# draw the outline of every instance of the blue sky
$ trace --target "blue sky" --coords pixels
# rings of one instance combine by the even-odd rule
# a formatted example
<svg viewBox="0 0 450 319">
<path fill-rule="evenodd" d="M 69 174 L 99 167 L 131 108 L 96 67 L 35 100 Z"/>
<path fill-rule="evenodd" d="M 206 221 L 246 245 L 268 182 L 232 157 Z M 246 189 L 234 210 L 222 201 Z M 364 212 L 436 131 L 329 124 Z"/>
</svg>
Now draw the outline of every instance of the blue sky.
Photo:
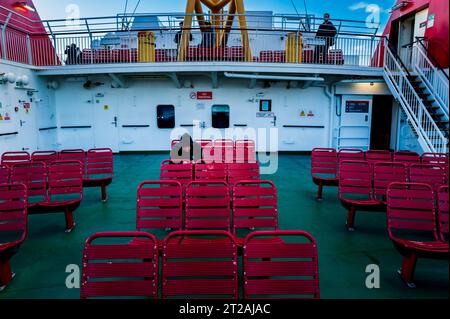
<svg viewBox="0 0 450 319">
<path fill-rule="evenodd" d="M 308 12 L 320 16 L 325 12 L 329 12 L 333 18 L 361 20 L 366 20 L 374 10 L 380 9 L 380 21 L 382 24 L 386 23 L 389 16 L 389 10 L 393 5 L 396 0 L 310 0 L 306 0 Z M 67 17 L 66 9 L 69 5 L 74 4 L 78 5 L 81 17 L 104 16 L 110 16 L 123 12 L 126 0 L 34 0 L 35 5 L 42 19 L 54 19 Z M 182 12 L 185 8 L 186 1 L 182 0 L 141 0 L 139 7 L 137 11 L 141 13 Z M 264 10 L 273 11 L 276 13 L 288 13 L 295 14 L 295 10 L 290 0 L 246 0 L 245 5 L 247 10 Z M 300 13 L 305 13 L 303 2 L 305 0 L 292 0 Z M 138 0 L 129 0 L 128 10 L 132 12 Z"/>
</svg>

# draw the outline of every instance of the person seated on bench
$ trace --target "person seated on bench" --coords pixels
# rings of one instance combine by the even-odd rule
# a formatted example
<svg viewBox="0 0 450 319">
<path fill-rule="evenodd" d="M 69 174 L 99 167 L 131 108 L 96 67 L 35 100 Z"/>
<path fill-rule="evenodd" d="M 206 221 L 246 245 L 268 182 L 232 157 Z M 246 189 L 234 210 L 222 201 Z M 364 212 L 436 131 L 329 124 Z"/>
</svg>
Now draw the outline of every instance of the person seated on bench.
<svg viewBox="0 0 450 319">
<path fill-rule="evenodd" d="M 181 138 L 179 142 L 173 146 L 171 150 L 171 154 L 170 158 L 173 163 L 191 162 L 193 161 L 195 162 L 202 159 L 202 147 L 198 143 L 194 142 L 190 135 L 186 133 Z"/>
</svg>

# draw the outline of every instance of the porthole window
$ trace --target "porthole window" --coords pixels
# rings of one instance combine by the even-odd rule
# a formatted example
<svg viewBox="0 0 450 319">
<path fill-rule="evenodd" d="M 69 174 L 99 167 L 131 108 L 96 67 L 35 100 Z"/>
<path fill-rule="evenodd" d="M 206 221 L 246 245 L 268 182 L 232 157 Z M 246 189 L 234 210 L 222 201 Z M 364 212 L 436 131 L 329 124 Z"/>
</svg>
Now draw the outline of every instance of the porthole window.
<svg viewBox="0 0 450 319">
<path fill-rule="evenodd" d="M 157 124 L 158 128 L 165 129 L 171 129 L 175 128 L 175 107 L 172 105 L 158 105 L 157 108 Z"/>
<path fill-rule="evenodd" d="M 212 127 L 215 128 L 222 129 L 229 128 L 230 124 L 230 107 L 227 105 L 215 105 L 213 106 L 212 107 Z"/>
</svg>

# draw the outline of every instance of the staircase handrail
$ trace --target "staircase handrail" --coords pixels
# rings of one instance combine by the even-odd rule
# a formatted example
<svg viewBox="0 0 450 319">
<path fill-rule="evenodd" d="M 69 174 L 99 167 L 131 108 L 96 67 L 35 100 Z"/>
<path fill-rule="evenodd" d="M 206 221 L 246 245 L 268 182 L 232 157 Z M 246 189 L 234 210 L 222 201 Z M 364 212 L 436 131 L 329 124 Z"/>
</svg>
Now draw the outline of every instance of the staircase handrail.
<svg viewBox="0 0 450 319">
<path fill-rule="evenodd" d="M 420 75 L 428 89 L 438 103 L 443 112 L 448 119 L 449 116 L 449 81 L 448 77 L 444 71 L 438 67 L 430 60 L 429 55 L 424 49 L 424 44 L 418 39 L 418 45 L 413 46 L 413 63 L 415 71 Z"/>
<path fill-rule="evenodd" d="M 433 152 L 446 152 L 447 140 L 428 111 L 410 82 L 407 75 L 408 72 L 402 61 L 392 51 L 389 45 L 386 42 L 385 46 L 384 65 L 385 74 L 387 78 L 392 84 L 397 92 L 402 107 L 406 114 L 408 119 L 418 134 L 425 142 L 429 150 Z M 393 64 L 393 69 L 389 68 L 390 64 Z"/>
</svg>

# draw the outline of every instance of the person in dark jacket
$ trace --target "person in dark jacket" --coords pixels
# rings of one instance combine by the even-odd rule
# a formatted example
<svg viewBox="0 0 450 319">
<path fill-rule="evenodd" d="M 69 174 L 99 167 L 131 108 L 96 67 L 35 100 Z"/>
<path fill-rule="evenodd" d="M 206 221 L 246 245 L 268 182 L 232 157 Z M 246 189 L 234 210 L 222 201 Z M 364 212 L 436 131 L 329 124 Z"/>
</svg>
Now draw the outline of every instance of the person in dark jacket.
<svg viewBox="0 0 450 319">
<path fill-rule="evenodd" d="M 183 31 L 183 27 L 184 23 L 182 22 L 180 22 L 179 27 L 180 25 L 180 29 L 176 34 L 174 40 L 174 41 L 177 45 L 176 57 L 177 56 L 178 58 L 178 54 L 180 50 L 180 48 L 182 41 Z M 189 33 L 189 42 L 193 41 L 193 37 L 192 33 Z"/>
<path fill-rule="evenodd" d="M 177 45 L 179 49 L 179 45 L 180 47 L 183 31 L 183 27 L 184 23 L 182 22 L 180 22 L 179 27 L 180 25 L 180 30 L 176 33 L 174 41 Z M 193 37 L 191 32 L 190 34 L 189 38 L 189 42 L 193 41 Z"/>
<path fill-rule="evenodd" d="M 82 54 L 81 50 L 76 46 L 78 45 L 74 44 L 74 43 L 69 46 L 66 47 L 65 52 L 66 56 L 67 56 L 66 60 L 66 64 L 71 65 L 77 64 L 81 64 L 82 60 Z"/>
<path fill-rule="evenodd" d="M 316 38 L 324 41 L 324 44 L 316 46 L 315 58 L 315 62 L 318 63 L 323 62 L 321 63 L 326 63 L 328 59 L 328 54 L 329 48 L 335 44 L 335 37 L 337 33 L 336 28 L 330 20 L 330 14 L 325 12 L 324 17 L 324 21 L 319 27 L 316 34 Z"/>
<path fill-rule="evenodd" d="M 215 43 L 215 35 L 212 25 L 209 21 L 206 21 L 204 26 L 202 30 L 202 38 L 201 47 L 206 48 L 210 48 L 214 47 Z"/>
<path fill-rule="evenodd" d="M 193 161 L 197 161 L 202 159 L 202 150 L 201 146 L 197 143 L 193 141 L 192 137 L 186 133 L 181 137 L 180 142 L 173 146 L 171 153 L 171 163 L 177 163 Z"/>
</svg>

